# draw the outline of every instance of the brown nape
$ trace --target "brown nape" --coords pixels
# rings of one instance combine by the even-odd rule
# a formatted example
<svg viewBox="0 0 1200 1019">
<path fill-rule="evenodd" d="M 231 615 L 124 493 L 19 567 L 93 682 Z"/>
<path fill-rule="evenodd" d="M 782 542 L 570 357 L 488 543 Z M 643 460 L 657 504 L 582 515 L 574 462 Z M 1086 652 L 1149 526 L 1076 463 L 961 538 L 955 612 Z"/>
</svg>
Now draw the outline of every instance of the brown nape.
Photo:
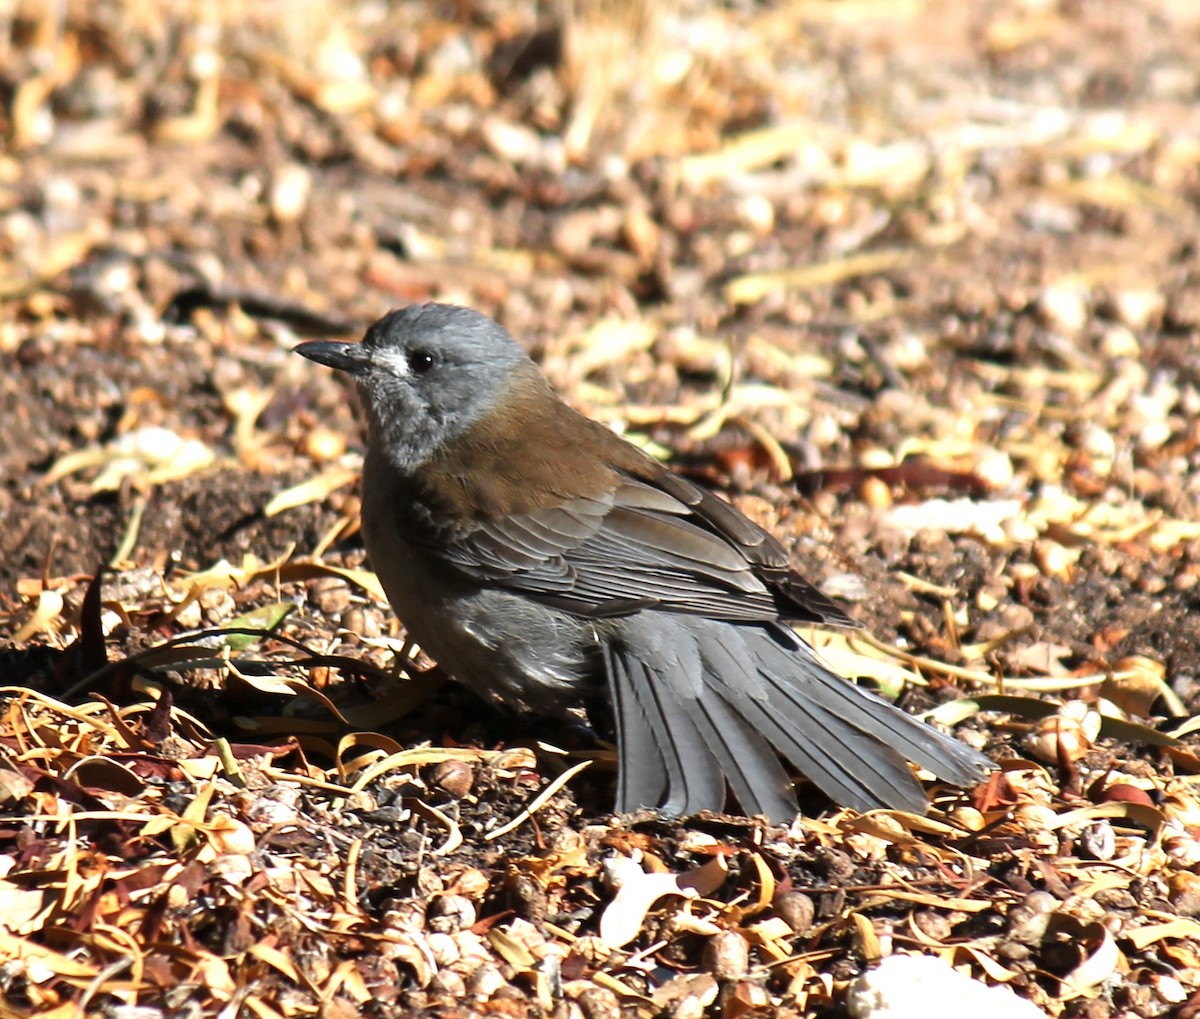
<svg viewBox="0 0 1200 1019">
<path fill-rule="evenodd" d="M 459 516 L 499 518 L 535 512 L 548 505 L 576 497 L 602 498 L 619 484 L 621 472 L 649 480 L 663 469 L 651 458 L 598 423 L 583 416 L 561 401 L 533 364 L 509 387 L 505 400 L 422 468 L 421 484 L 427 498 Z"/>
</svg>

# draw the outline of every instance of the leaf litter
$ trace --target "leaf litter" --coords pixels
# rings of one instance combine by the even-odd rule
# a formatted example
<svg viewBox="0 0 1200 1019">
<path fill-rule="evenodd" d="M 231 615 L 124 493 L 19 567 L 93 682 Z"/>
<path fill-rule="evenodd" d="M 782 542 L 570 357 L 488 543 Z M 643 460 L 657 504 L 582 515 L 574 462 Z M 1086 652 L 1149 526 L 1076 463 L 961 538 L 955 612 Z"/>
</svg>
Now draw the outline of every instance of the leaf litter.
<svg viewBox="0 0 1200 1019">
<path fill-rule="evenodd" d="M 557 13 L 315 3 L 296 16 L 122 1 L 67 6 L 60 18 L 24 3 L 0 26 L 10 100 L 0 119 L 0 295 L 0 619 L 5 661 L 0 737 L 0 997 L 17 1014 L 375 1015 L 816 1015 L 842 1003 L 862 969 L 903 953 L 928 954 L 1058 1016 L 1190 1015 L 1200 1001 L 1200 817 L 1195 786 L 1200 368 L 1197 359 L 1194 13 L 1178 2 L 1109 6 L 787 3 L 765 8 L 577 3 Z M 463 301 L 501 315 L 575 404 L 736 502 L 791 543 L 805 571 L 847 600 L 871 632 L 812 636 L 831 663 L 988 749 L 1002 769 L 976 791 L 934 787 L 930 816 L 839 811 L 804 791 L 805 817 L 786 829 L 735 817 L 610 817 L 613 755 L 592 732 L 500 714 L 445 683 L 396 626 L 357 541 L 359 433 L 346 392 L 287 354 L 297 337 L 347 335 L 388 306 L 428 298 Z"/>
</svg>

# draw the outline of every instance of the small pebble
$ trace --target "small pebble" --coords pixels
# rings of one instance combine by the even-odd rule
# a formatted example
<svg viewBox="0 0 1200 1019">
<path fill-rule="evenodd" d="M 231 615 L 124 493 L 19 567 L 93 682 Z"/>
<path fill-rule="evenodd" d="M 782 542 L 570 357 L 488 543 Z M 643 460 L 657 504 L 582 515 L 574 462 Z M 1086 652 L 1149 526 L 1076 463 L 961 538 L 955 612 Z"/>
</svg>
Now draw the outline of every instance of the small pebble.
<svg viewBox="0 0 1200 1019">
<path fill-rule="evenodd" d="M 1013 480 L 1015 474 L 1011 457 L 1005 452 L 995 449 L 985 449 L 980 455 L 975 465 L 974 474 L 993 491 L 1005 489 Z"/>
<path fill-rule="evenodd" d="M 1113 309 L 1119 321 L 1130 329 L 1137 330 L 1148 328 L 1161 318 L 1166 304 L 1165 296 L 1159 290 L 1147 289 L 1124 289 L 1116 293 L 1113 298 Z"/>
<path fill-rule="evenodd" d="M 768 234 L 775 228 L 775 211 L 771 202 L 762 195 L 746 195 L 737 202 L 737 213 L 739 221 L 744 225 L 760 236 Z"/>
<path fill-rule="evenodd" d="M 1089 858 L 1100 861 L 1105 861 L 1111 859 L 1115 852 L 1115 833 L 1111 824 L 1106 820 L 1102 819 L 1087 825 L 1080 834 L 1080 847 Z"/>
<path fill-rule="evenodd" d="M 294 222 L 300 218 L 307 207 L 312 187 L 312 176 L 308 169 L 296 163 L 286 163 L 276 170 L 271 181 L 268 196 L 268 203 L 272 216 L 280 223 Z"/>
<path fill-rule="evenodd" d="M 345 453 L 346 445 L 344 436 L 340 433 L 324 426 L 317 425 L 308 432 L 304 441 L 304 451 L 313 459 L 319 462 L 326 462 L 338 459 Z"/>
<path fill-rule="evenodd" d="M 793 932 L 800 934 L 806 933 L 811 929 L 816 913 L 815 903 L 811 897 L 804 893 L 796 891 L 788 891 L 775 896 L 772 905 L 775 913 L 786 922 Z"/>
<path fill-rule="evenodd" d="M 1131 330 L 1123 325 L 1113 325 L 1104 331 L 1100 343 L 1100 350 L 1106 357 L 1113 358 L 1139 357 L 1141 353 L 1141 346 L 1137 338 Z"/>
<path fill-rule="evenodd" d="M 703 966 L 719 980 L 728 981 L 740 979 L 746 973 L 749 963 L 749 947 L 745 938 L 736 931 L 726 930 L 709 939 L 704 948 L 703 955 Z"/>
<path fill-rule="evenodd" d="M 1089 312 L 1084 292 L 1079 286 L 1067 281 L 1046 286 L 1042 291 L 1038 300 L 1038 310 L 1046 324 L 1067 334 L 1077 334 L 1087 326 Z"/>
</svg>

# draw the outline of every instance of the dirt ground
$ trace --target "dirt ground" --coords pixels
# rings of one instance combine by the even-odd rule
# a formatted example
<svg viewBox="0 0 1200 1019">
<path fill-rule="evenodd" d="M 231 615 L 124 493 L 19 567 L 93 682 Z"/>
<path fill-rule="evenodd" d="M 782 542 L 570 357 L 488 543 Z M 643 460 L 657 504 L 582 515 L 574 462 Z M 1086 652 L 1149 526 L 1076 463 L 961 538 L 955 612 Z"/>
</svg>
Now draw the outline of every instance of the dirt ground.
<svg viewBox="0 0 1200 1019">
<path fill-rule="evenodd" d="M 0 738 L 0 1001 L 20 1015 L 106 1014 L 137 1004 L 159 1015 L 819 1016 L 844 1014 L 849 982 L 890 952 L 934 953 L 983 983 L 1007 985 L 1050 1016 L 1200 1015 L 1200 763 L 1190 720 L 1200 708 L 1200 6 L 1186 0 L 785 0 L 772 4 L 584 2 L 561 5 L 97 0 L 44 6 L 19 1 L 0 12 Z M 290 350 L 302 338 L 353 336 L 387 309 L 424 299 L 468 304 L 494 316 L 526 345 L 567 400 L 723 494 L 786 541 L 805 576 L 847 605 L 869 635 L 814 635 L 837 668 L 946 723 L 1002 765 L 997 780 L 975 791 L 939 790 L 930 818 L 851 814 L 801 790 L 805 817 L 787 830 L 736 817 L 612 817 L 612 754 L 592 732 L 496 711 L 454 685 L 396 676 L 403 633 L 369 573 L 357 529 L 361 420 L 347 387 Z M 641 876 L 622 894 L 613 871 L 632 862 Z"/>
</svg>

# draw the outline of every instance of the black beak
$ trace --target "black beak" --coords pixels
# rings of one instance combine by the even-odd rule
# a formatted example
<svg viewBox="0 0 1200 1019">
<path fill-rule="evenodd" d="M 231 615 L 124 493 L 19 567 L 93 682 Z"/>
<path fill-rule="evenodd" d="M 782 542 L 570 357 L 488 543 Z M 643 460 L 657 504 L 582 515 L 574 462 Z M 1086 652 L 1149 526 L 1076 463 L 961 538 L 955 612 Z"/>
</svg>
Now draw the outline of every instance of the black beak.
<svg viewBox="0 0 1200 1019">
<path fill-rule="evenodd" d="M 362 374 L 370 367 L 371 359 L 368 350 L 357 343 L 351 343 L 331 341 L 314 341 L 303 343 L 294 348 L 294 351 L 309 359 L 332 368 L 354 375 Z"/>
</svg>

